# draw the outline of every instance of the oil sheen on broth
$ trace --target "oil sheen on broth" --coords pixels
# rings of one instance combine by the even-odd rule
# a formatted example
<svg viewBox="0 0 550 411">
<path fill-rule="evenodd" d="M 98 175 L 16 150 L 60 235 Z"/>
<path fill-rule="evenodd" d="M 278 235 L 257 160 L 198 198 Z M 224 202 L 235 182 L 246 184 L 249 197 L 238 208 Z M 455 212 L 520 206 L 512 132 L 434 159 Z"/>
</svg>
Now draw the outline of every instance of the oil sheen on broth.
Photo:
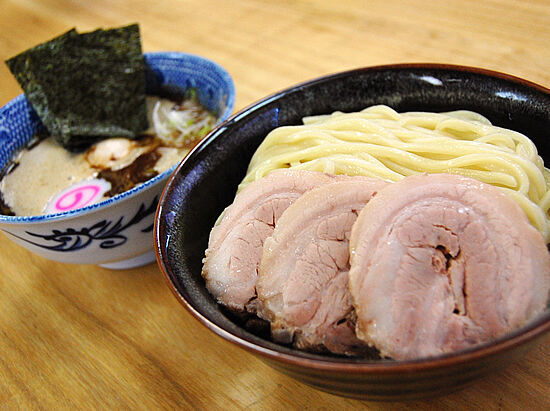
<svg viewBox="0 0 550 411">
<path fill-rule="evenodd" d="M 0 210 L 2 214 L 27 216 L 62 212 L 90 205 L 128 190 L 165 171 L 182 159 L 196 143 L 214 126 L 216 118 L 201 105 L 196 98 L 184 98 L 177 102 L 164 98 L 147 96 L 148 121 L 150 126 L 139 139 L 133 140 L 116 137 L 109 138 L 96 143 L 83 152 L 73 153 L 63 148 L 50 136 L 36 136 L 12 161 L 4 170 L 0 185 Z"/>
</svg>

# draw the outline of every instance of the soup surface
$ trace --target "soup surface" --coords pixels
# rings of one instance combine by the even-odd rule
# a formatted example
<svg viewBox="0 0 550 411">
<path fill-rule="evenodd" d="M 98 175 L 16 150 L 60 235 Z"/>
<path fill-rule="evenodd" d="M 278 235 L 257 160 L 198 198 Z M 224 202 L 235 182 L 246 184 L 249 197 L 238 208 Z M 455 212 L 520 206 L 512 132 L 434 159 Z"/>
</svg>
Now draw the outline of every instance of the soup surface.
<svg viewBox="0 0 550 411">
<path fill-rule="evenodd" d="M 19 152 L 4 171 L 0 184 L 1 210 L 2 214 L 27 216 L 63 212 L 92 204 L 128 190 L 165 171 L 182 159 L 197 142 L 209 132 L 217 119 L 201 105 L 196 98 L 188 98 L 178 102 L 162 98 L 150 96 L 147 100 L 148 121 L 150 126 L 139 139 L 132 140 L 115 136 L 96 143 L 83 152 L 75 153 L 68 151 L 62 147 L 50 136 L 35 136 L 25 149 Z"/>
</svg>

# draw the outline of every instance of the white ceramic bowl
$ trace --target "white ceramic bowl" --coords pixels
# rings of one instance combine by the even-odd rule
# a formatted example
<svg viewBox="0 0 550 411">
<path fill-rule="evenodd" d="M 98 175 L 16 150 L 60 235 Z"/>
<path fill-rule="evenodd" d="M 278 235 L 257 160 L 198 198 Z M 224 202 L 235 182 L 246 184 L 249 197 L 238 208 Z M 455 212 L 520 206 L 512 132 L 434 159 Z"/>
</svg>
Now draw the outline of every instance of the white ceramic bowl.
<svg viewBox="0 0 550 411">
<path fill-rule="evenodd" d="M 171 169 L 128 191 L 98 203 L 78 209 L 61 213 L 36 216 L 12 216 L 0 215 L 0 228 L 8 237 L 29 250 L 47 259 L 68 263 L 94 264 L 113 269 L 133 268 L 153 262 L 155 258 L 152 233 L 156 208 L 162 190 L 168 178 L 174 169 L 175 164 Z M 154 94 L 161 90 L 175 91 L 195 87 L 200 101 L 211 110 L 218 113 L 220 123 L 232 113 L 235 95 L 234 84 L 229 74 L 217 64 L 202 57 L 176 52 L 145 53 L 147 69 L 147 94 Z M 29 105 L 24 95 L 20 95 L 0 109 L 0 170 L 10 161 L 14 153 L 26 144 L 35 133 L 43 128 L 39 118 Z"/>
</svg>

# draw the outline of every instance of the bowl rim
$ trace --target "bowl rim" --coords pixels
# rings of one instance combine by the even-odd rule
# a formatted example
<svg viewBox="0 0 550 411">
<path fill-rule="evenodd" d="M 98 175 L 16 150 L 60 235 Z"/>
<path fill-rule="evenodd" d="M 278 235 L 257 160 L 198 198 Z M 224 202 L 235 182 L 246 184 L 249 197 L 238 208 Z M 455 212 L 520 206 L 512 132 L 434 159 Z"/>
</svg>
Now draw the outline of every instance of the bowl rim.
<svg viewBox="0 0 550 411">
<path fill-rule="evenodd" d="M 0 224 L 43 223 L 63 219 L 72 219 L 84 214 L 88 214 L 100 209 L 108 207 L 127 198 L 136 196 L 150 187 L 167 179 L 175 170 L 178 164 L 177 162 L 168 169 L 152 178 L 124 192 L 96 203 L 91 204 L 77 209 L 56 213 L 27 216 L 11 216 L 0 214 Z M 227 98 L 227 103 L 224 110 L 218 118 L 216 126 L 228 119 L 233 111 L 236 95 L 234 82 L 231 76 L 226 69 L 214 61 L 202 56 L 190 53 L 175 51 L 156 51 L 143 53 L 145 61 L 155 61 L 164 59 L 175 60 L 184 60 L 188 62 L 201 63 L 207 64 L 217 72 L 223 80 L 228 89 Z M 0 110 L 7 110 L 12 106 L 19 103 L 25 99 L 25 93 L 20 94 L 0 108 Z"/>
<path fill-rule="evenodd" d="M 381 375 L 401 374 L 413 371 L 418 372 L 458 366 L 465 363 L 490 357 L 507 352 L 530 341 L 540 338 L 550 331 L 550 313 L 549 309 L 525 325 L 497 339 L 463 350 L 432 357 L 428 357 L 410 360 L 369 360 L 357 358 L 310 358 L 289 354 L 256 344 L 232 333 L 212 321 L 193 306 L 179 291 L 175 274 L 166 264 L 168 259 L 161 235 L 164 230 L 162 217 L 168 195 L 187 159 L 207 146 L 232 123 L 236 122 L 273 101 L 297 89 L 337 78 L 370 71 L 385 70 L 401 71 L 415 69 L 438 70 L 446 72 L 458 71 L 500 79 L 531 88 L 550 96 L 550 89 L 534 82 L 506 73 L 472 66 L 438 63 L 399 63 L 361 67 L 320 76 L 292 85 L 253 102 L 235 113 L 211 131 L 207 137 L 199 142 L 177 166 L 171 174 L 163 189 L 155 215 L 154 233 L 155 251 L 157 263 L 171 292 L 193 317 L 221 338 L 265 359 L 320 372 L 337 372 L 351 374 L 364 374 L 369 371 Z"/>
</svg>

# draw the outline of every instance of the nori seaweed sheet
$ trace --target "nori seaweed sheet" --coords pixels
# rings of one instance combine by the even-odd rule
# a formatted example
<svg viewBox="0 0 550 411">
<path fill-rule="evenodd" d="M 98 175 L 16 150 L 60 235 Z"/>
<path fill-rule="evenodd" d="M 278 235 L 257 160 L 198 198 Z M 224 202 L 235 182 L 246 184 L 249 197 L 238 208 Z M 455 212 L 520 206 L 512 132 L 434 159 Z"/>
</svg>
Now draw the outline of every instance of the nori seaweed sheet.
<svg viewBox="0 0 550 411">
<path fill-rule="evenodd" d="M 99 139 L 116 136 L 134 138 L 148 127 L 145 94 L 145 63 L 141 48 L 139 29 L 137 23 L 128 26 L 105 30 L 99 29 L 92 32 L 80 34 L 74 29 L 50 41 L 32 48 L 6 61 L 9 68 L 23 89 L 30 103 L 36 111 L 47 129 L 65 148 L 72 150 L 83 149 Z"/>
</svg>

